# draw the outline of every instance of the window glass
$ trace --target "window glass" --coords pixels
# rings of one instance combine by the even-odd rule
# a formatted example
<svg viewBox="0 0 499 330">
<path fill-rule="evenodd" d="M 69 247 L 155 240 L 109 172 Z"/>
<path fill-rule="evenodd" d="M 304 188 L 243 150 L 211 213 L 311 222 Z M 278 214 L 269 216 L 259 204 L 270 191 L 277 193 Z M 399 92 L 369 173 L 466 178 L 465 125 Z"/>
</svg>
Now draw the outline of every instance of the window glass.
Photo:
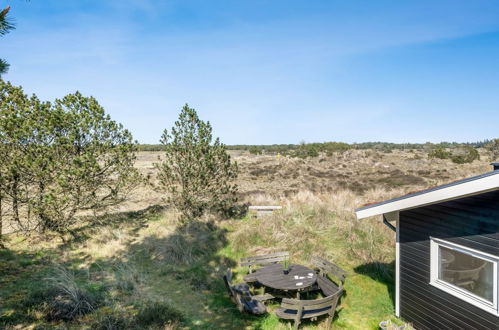
<svg viewBox="0 0 499 330">
<path fill-rule="evenodd" d="M 438 279 L 442 280 L 472 293 L 488 301 L 493 302 L 493 280 L 494 274 L 493 263 L 474 256 L 441 246 L 439 246 L 439 270 Z"/>
</svg>

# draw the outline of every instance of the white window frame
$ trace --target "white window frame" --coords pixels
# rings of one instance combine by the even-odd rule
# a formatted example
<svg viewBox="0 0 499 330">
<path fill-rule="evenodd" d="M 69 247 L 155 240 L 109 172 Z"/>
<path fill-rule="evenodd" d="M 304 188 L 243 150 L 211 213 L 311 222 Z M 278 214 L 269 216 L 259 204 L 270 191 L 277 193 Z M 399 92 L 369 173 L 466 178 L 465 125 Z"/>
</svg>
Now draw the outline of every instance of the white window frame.
<svg viewBox="0 0 499 330">
<path fill-rule="evenodd" d="M 499 257 L 457 244 L 436 238 L 430 237 L 430 285 L 434 286 L 458 298 L 497 316 L 499 316 L 498 301 L 499 290 L 498 275 L 498 269 Z M 460 252 L 492 263 L 493 265 L 493 299 L 491 304 L 491 302 L 468 291 L 438 278 L 439 270 L 439 248 L 440 246 Z"/>
</svg>

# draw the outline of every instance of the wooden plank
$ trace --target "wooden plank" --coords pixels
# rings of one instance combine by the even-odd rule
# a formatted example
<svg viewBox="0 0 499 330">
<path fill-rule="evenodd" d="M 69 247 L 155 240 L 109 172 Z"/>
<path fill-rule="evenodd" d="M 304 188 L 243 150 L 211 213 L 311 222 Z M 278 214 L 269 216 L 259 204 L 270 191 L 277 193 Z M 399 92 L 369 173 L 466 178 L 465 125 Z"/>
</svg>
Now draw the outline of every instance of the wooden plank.
<svg viewBox="0 0 499 330">
<path fill-rule="evenodd" d="M 251 260 L 268 258 L 270 257 L 285 256 L 289 256 L 289 252 L 285 251 L 281 251 L 283 252 L 277 252 L 269 254 L 256 256 L 253 256 L 241 258 L 241 262 L 246 262 Z"/>
<path fill-rule="evenodd" d="M 287 308 L 283 307 L 284 308 L 280 308 L 275 311 L 276 316 L 277 316 L 282 319 L 293 320 L 295 319 L 297 315 L 292 313 L 286 312 Z"/>
<path fill-rule="evenodd" d="M 254 273 L 250 273 L 245 276 L 244 276 L 243 280 L 248 283 L 255 282 L 257 281 L 256 276 L 257 275 L 253 272 Z"/>
<path fill-rule="evenodd" d="M 267 293 L 266 294 L 253 296 L 254 299 L 258 301 L 263 301 L 270 300 L 275 298 L 276 297 L 271 294 Z"/>
<path fill-rule="evenodd" d="M 336 304 L 337 299 L 338 299 L 342 292 L 337 291 L 337 293 L 328 297 L 322 299 L 310 300 L 302 300 L 303 306 L 305 311 L 307 311 L 321 309 L 332 306 L 332 304 Z"/>
<path fill-rule="evenodd" d="M 242 262 L 241 265 L 242 266 L 264 265 L 268 264 L 277 263 L 286 260 L 286 258 L 284 257 L 274 257 L 270 258 L 264 258 L 247 262 Z"/>
<path fill-rule="evenodd" d="M 333 282 L 326 278 L 321 276 L 317 277 L 317 282 L 319 287 L 323 293 L 329 296 L 335 294 L 341 289 L 333 283 Z"/>
<path fill-rule="evenodd" d="M 278 210 L 282 209 L 282 206 L 249 206 L 248 208 L 251 210 Z"/>
<path fill-rule="evenodd" d="M 281 251 L 283 252 L 278 252 L 270 254 L 258 256 L 254 256 L 242 258 L 241 257 L 240 262 L 241 266 L 265 265 L 267 264 L 281 262 L 281 261 L 285 261 L 289 256 L 289 252 L 285 251 Z"/>
<path fill-rule="evenodd" d="M 263 217 L 264 216 L 268 216 L 272 214 L 273 214 L 274 211 L 281 210 L 282 208 L 282 206 L 249 206 L 248 210 L 249 208 L 250 213 L 254 214 L 256 213 L 257 218 Z"/>
</svg>

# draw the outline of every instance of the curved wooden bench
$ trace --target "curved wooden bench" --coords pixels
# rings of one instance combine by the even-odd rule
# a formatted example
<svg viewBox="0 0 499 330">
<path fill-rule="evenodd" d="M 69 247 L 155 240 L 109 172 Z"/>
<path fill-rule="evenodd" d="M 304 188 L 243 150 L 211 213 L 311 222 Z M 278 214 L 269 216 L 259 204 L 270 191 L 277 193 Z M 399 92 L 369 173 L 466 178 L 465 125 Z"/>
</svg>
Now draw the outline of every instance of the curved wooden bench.
<svg viewBox="0 0 499 330">
<path fill-rule="evenodd" d="M 312 291 L 321 290 L 326 297 L 335 293 L 339 290 L 343 289 L 344 284 L 348 273 L 336 265 L 324 259 L 317 256 L 312 256 L 310 263 L 312 264 L 314 269 L 318 274 L 316 284 L 304 291 Z M 331 276 L 337 283 L 330 280 Z"/>
<path fill-rule="evenodd" d="M 339 282 L 338 289 L 342 289 L 345 282 L 347 276 L 347 272 L 342 269 L 338 266 L 322 258 L 314 255 L 311 259 L 311 262 L 321 277 L 327 278 L 327 276 L 334 276 Z"/>
<path fill-rule="evenodd" d="M 264 266 L 270 264 L 282 262 L 289 259 L 289 252 L 285 251 L 265 255 L 246 257 L 240 259 L 240 266 L 245 266 L 249 267 L 249 273 L 244 277 L 244 281 L 248 283 L 255 282 L 257 281 L 254 272 L 256 266 Z"/>
<path fill-rule="evenodd" d="M 335 294 L 329 296 L 321 299 L 312 300 L 282 299 L 281 308 L 277 309 L 275 313 L 280 319 L 294 320 L 294 329 L 298 329 L 302 319 L 310 319 L 314 320 L 323 315 L 329 315 L 328 320 L 328 326 L 330 329 L 333 319 L 338 301 L 343 292 L 342 290 L 338 290 Z"/>
</svg>

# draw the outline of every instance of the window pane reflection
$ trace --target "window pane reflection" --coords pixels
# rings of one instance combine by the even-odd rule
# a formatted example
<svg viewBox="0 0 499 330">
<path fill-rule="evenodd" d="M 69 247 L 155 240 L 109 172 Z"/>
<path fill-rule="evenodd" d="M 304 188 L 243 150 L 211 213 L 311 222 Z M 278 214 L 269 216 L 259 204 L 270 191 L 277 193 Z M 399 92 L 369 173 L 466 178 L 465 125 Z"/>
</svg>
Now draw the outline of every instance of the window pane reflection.
<svg viewBox="0 0 499 330">
<path fill-rule="evenodd" d="M 439 279 L 466 290 L 474 294 L 491 302 L 493 301 L 493 263 L 446 247 L 439 246 Z"/>
</svg>

